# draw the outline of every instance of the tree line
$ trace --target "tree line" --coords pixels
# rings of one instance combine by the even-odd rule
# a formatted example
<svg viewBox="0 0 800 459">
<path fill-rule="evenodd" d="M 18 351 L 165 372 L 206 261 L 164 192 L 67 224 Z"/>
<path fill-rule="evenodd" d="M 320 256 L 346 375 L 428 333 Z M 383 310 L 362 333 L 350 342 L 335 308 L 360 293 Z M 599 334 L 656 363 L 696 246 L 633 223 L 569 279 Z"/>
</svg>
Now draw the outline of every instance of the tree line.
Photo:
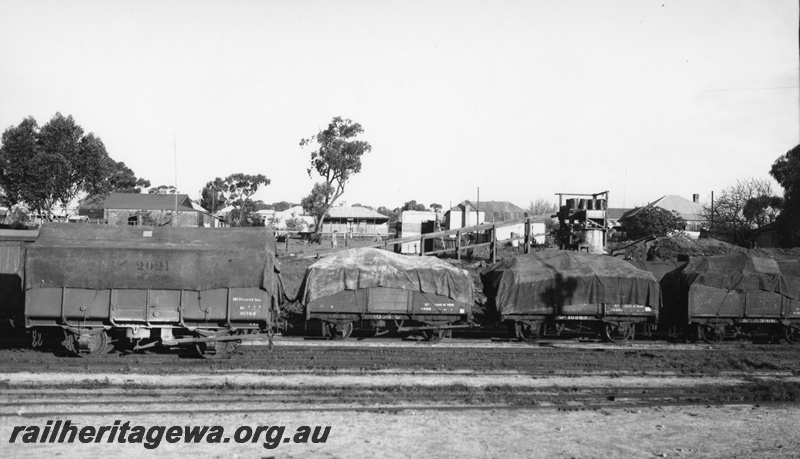
<svg viewBox="0 0 800 459">
<path fill-rule="evenodd" d="M 87 134 L 71 115 L 67 116 L 57 113 L 41 127 L 33 117 L 26 117 L 19 125 L 10 127 L 4 131 L 0 148 L 0 188 L 2 192 L 2 204 L 10 207 L 23 205 L 32 213 L 49 220 L 68 217 L 68 208 L 77 202 L 83 205 L 100 203 L 110 192 L 133 193 L 179 193 L 175 186 L 163 185 L 152 187 L 150 181 L 139 177 L 123 162 L 118 162 L 112 159 L 100 137 L 91 132 Z M 269 184 L 269 179 L 261 174 L 253 175 L 238 173 L 210 182 L 225 202 L 239 209 L 237 224 L 245 224 L 246 217 L 241 210 L 250 197 L 258 188 Z"/>
<path fill-rule="evenodd" d="M 3 203 L 8 206 L 23 204 L 32 212 L 50 219 L 66 216 L 67 208 L 78 199 L 83 203 L 101 200 L 111 192 L 136 193 L 178 193 L 173 186 L 163 185 L 152 188 L 149 181 L 139 177 L 123 162 L 117 162 L 110 157 L 100 137 L 91 132 L 87 133 L 71 117 L 57 113 L 41 128 L 32 116 L 4 131 L 0 148 L 0 185 Z M 746 244 L 759 229 L 769 226 L 779 231 L 783 246 L 800 246 L 800 144 L 775 160 L 769 173 L 784 189 L 783 197 L 776 195 L 766 179 L 745 179 L 724 190 L 704 207 L 704 217 L 710 224 L 710 231 L 727 235 L 739 244 Z M 351 178 L 361 172 L 362 156 L 372 151 L 371 145 L 359 137 L 365 131 L 359 123 L 338 116 L 333 118 L 326 128 L 300 141 L 300 147 L 312 149 L 307 173 L 312 179 L 316 173 L 319 179 L 300 203 L 306 213 L 314 217 L 316 232 L 321 231 L 323 219 L 343 195 Z M 262 174 L 237 173 L 209 181 L 201 191 L 200 205 L 212 214 L 227 206 L 232 206 L 231 223 L 238 226 L 264 224 L 253 213 L 262 209 L 284 210 L 295 205 L 288 202 L 268 204 L 250 199 L 258 190 L 270 184 L 270 179 Z M 634 233 L 662 232 L 686 224 L 673 216 L 649 210 L 639 213 L 638 219 L 631 222 Z M 396 208 L 380 207 L 373 209 L 397 222 L 402 211 L 442 210 L 438 202 L 427 205 L 411 200 Z M 531 203 L 527 210 L 532 215 L 543 215 L 557 212 L 556 205 L 540 199 Z"/>
</svg>

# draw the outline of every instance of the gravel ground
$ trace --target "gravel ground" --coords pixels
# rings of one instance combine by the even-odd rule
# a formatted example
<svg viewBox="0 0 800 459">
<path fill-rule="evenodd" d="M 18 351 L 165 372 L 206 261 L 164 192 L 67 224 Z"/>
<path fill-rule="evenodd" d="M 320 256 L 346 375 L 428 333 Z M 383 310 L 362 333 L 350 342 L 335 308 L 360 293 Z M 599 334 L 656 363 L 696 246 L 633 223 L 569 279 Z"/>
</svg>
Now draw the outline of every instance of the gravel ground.
<svg viewBox="0 0 800 459">
<path fill-rule="evenodd" d="M 178 457 L 637 457 L 797 457 L 800 441 L 796 434 L 800 415 L 800 348 L 730 343 L 712 346 L 660 344 L 612 345 L 593 343 L 559 343 L 555 346 L 500 345 L 489 348 L 461 346 L 454 339 L 449 345 L 420 345 L 396 340 L 397 345 L 348 347 L 346 343 L 299 342 L 288 339 L 271 352 L 259 346 L 244 346 L 231 359 L 216 361 L 183 358 L 177 354 L 109 355 L 97 360 L 58 357 L 34 351 L 0 350 L 0 457 L 113 457 L 117 456 Z M 155 448 L 146 448 L 147 438 L 138 443 L 99 442 L 66 444 L 37 443 L 9 442 L 15 426 L 41 426 L 60 419 L 82 427 L 130 424 L 150 429 L 160 426 L 221 426 L 220 443 L 168 443 L 164 436 Z M 300 426 L 331 426 L 326 443 L 295 442 L 293 436 Z M 235 432 L 245 433 L 260 426 L 267 434 L 284 425 L 283 440 L 273 444 L 263 432 L 256 442 L 237 443 Z"/>
</svg>

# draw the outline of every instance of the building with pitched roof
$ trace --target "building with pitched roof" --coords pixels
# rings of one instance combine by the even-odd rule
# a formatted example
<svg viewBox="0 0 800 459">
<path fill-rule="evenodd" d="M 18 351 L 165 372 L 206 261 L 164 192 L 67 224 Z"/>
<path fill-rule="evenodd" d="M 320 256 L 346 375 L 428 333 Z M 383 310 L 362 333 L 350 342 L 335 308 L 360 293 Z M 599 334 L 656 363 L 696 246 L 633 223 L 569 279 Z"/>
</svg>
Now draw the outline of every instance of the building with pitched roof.
<svg viewBox="0 0 800 459">
<path fill-rule="evenodd" d="M 323 219 L 322 228 L 322 233 L 332 233 L 335 231 L 339 233 L 347 233 L 367 235 L 387 235 L 389 231 L 388 224 L 390 217 L 386 216 L 366 207 L 338 206 L 330 209 L 327 216 Z"/>
<path fill-rule="evenodd" d="M 105 222 L 112 225 L 132 225 L 161 226 L 172 225 L 188 227 L 194 227 L 213 226 L 215 219 L 206 211 L 198 206 L 195 206 L 186 194 L 150 194 L 128 193 L 110 193 L 99 206 L 102 210 L 102 217 Z M 98 214 L 98 210 L 84 209 L 86 213 Z"/>
<path fill-rule="evenodd" d="M 485 223 L 500 223 L 515 220 L 522 220 L 529 216 L 526 210 L 512 203 L 505 201 L 482 201 L 478 203 L 464 201 L 446 212 L 444 217 L 445 221 L 444 228 L 448 230 L 478 225 Z M 518 237 L 524 234 L 524 223 L 516 223 L 516 224 L 497 227 L 497 240 L 511 239 L 512 233 Z M 545 224 L 540 218 L 532 224 L 531 231 L 537 244 L 545 243 Z"/>
<path fill-rule="evenodd" d="M 703 215 L 704 211 L 703 207 L 699 202 L 699 195 L 694 194 L 693 201 L 677 195 L 666 195 L 650 203 L 643 207 L 639 207 L 626 212 L 619 220 L 624 226 L 624 221 L 639 213 L 644 207 L 658 207 L 670 211 L 674 211 L 687 222 L 686 230 L 691 231 L 698 231 L 707 223 Z"/>
</svg>

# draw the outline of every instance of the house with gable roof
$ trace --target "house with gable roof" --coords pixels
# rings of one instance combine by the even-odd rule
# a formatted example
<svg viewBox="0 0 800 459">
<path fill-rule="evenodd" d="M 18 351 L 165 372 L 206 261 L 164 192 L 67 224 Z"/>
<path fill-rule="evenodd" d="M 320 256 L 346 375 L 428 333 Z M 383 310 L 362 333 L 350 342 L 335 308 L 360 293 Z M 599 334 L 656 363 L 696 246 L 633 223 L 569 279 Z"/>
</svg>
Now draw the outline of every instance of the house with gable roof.
<svg viewBox="0 0 800 459">
<path fill-rule="evenodd" d="M 686 221 L 686 230 L 693 232 L 700 231 L 707 223 L 703 215 L 704 211 L 703 207 L 699 202 L 699 195 L 695 194 L 692 200 L 690 200 L 678 195 L 665 195 L 650 203 L 643 207 L 639 207 L 626 212 L 620 217 L 619 222 L 624 226 L 624 222 L 640 212 L 643 208 L 650 207 L 658 207 L 670 211 L 674 211 Z"/>
<path fill-rule="evenodd" d="M 388 223 L 391 218 L 366 207 L 354 206 L 337 206 L 331 208 L 322 223 L 322 233 L 332 233 L 335 231 L 339 233 L 347 233 L 369 235 L 381 235 L 385 236 L 389 233 Z"/>
<path fill-rule="evenodd" d="M 162 226 L 173 225 L 187 227 L 194 227 L 217 226 L 216 220 L 206 211 L 192 202 L 186 194 L 151 194 L 129 193 L 110 193 L 102 202 L 80 210 L 80 215 L 90 215 L 99 218 L 101 210 L 103 222 L 112 225 L 129 225 Z"/>
</svg>

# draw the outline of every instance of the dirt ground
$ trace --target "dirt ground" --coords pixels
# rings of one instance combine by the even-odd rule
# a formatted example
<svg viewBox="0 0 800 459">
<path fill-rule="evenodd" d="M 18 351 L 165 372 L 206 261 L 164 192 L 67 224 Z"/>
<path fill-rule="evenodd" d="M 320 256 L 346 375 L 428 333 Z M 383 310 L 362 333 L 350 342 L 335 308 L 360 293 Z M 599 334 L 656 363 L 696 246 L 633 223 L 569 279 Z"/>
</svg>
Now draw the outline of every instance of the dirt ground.
<svg viewBox="0 0 800 459">
<path fill-rule="evenodd" d="M 800 423 L 800 406 L 721 405 L 715 406 L 606 408 L 591 410 L 566 410 L 562 408 L 528 409 L 499 409 L 483 408 L 456 410 L 429 408 L 368 410 L 344 407 L 334 409 L 309 406 L 262 412 L 240 413 L 194 411 L 191 405 L 176 413 L 133 412 L 122 414 L 66 414 L 37 417 L 3 414 L 0 418 L 0 453 L 3 457 L 114 457 L 129 456 L 191 458 L 196 457 L 269 457 L 292 458 L 325 457 L 345 458 L 358 457 L 438 457 L 510 458 L 681 457 L 746 458 L 797 457 L 800 447 L 797 428 Z M 241 426 L 285 426 L 284 439 L 301 426 L 331 426 L 326 443 L 280 443 L 273 449 L 265 448 L 265 436 L 255 443 L 185 444 L 162 441 L 155 449 L 146 449 L 142 444 L 98 443 L 61 445 L 8 443 L 14 425 L 43 425 L 50 419 L 68 420 L 77 425 L 111 426 L 116 420 L 142 426 L 223 426 L 228 437 Z M 168 409 L 170 402 L 165 400 L 159 409 Z"/>
<path fill-rule="evenodd" d="M 196 457 L 289 458 L 328 457 L 443 457 L 508 458 L 683 457 L 746 458 L 797 457 L 800 452 L 800 404 L 797 391 L 800 381 L 796 347 L 737 344 L 710 346 L 657 343 L 627 346 L 586 343 L 526 347 L 511 343 L 460 344 L 454 339 L 448 347 L 420 346 L 400 341 L 358 347 L 288 339 L 270 353 L 256 346 L 242 346 L 241 353 L 226 361 L 189 360 L 173 354 L 113 355 L 94 361 L 58 357 L 30 351 L 0 350 L 0 457 L 106 457 L 129 456 L 192 458 Z M 227 443 L 168 443 L 164 438 L 151 450 L 142 443 L 8 443 L 16 426 L 45 426 L 48 421 L 62 420 L 80 426 L 111 426 L 117 421 L 149 429 L 160 426 L 222 426 Z M 272 443 L 262 434 L 256 442 L 236 443 L 235 432 L 241 427 L 252 428 L 283 426 L 282 441 Z M 326 443 L 296 443 L 290 440 L 300 426 L 331 426 Z M 791 391 L 776 398 L 742 400 L 724 396 L 757 386 Z M 386 360 L 388 367 L 365 365 L 373 358 Z M 309 364 L 319 359 L 328 360 L 321 366 Z M 448 356 L 451 364 L 443 367 L 440 362 Z"/>
</svg>

